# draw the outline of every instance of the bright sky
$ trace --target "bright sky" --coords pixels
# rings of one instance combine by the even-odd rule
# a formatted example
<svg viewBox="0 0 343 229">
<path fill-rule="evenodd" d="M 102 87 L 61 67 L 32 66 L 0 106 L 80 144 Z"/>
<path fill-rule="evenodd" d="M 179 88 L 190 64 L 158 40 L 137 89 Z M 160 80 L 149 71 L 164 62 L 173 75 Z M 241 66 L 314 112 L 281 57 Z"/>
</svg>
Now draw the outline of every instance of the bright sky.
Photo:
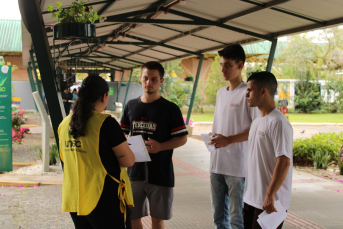
<svg viewBox="0 0 343 229">
<path fill-rule="evenodd" d="M 19 10 L 18 1 L 19 0 L 0 0 L 0 19 L 8 19 L 19 20 L 21 19 L 21 15 Z"/>
</svg>

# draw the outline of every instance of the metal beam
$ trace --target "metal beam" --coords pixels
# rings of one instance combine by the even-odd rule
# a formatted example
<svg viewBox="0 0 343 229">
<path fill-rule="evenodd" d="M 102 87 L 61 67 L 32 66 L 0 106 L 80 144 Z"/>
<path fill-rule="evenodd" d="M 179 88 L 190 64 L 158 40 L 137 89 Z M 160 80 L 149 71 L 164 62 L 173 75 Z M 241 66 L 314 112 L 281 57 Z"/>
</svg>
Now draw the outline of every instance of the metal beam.
<svg viewBox="0 0 343 229">
<path fill-rule="evenodd" d="M 224 24 L 219 22 L 215 22 L 214 25 L 219 27 L 237 32 L 251 36 L 266 40 L 272 40 L 272 37 L 260 34 L 250 31 L 242 29 L 232 26 Z M 193 15 L 189 14 L 179 11 L 171 9 L 168 11 L 173 14 L 195 20 L 207 22 L 211 22 L 213 21 L 203 18 Z"/>
<path fill-rule="evenodd" d="M 273 62 L 275 54 L 277 43 L 277 38 L 274 38 L 271 45 L 268 61 L 266 71 L 272 72 L 271 71 Z"/>
<path fill-rule="evenodd" d="M 200 75 L 202 65 L 204 57 L 204 55 L 201 55 L 199 61 L 196 77 L 193 87 L 193 90 L 189 107 L 187 116 L 186 125 L 188 125 L 192 110 L 195 96 L 197 88 Z"/>
<path fill-rule="evenodd" d="M 112 58 L 122 59 L 133 62 L 140 64 L 145 64 L 142 62 L 130 59 L 123 57 L 118 56 L 111 54 L 106 53 L 101 51 L 97 51 L 97 53 L 104 54 L 108 55 Z"/>
<path fill-rule="evenodd" d="M 139 24 L 170 24 L 189 25 L 194 25 L 213 26 L 217 26 L 215 22 L 210 21 L 186 20 L 177 20 L 157 19 L 150 19 L 130 18 L 120 18 L 115 17 L 110 20 L 107 19 L 107 21 L 112 22 L 128 23 Z"/>
<path fill-rule="evenodd" d="M 191 54 L 195 55 L 199 55 L 202 53 L 196 52 L 195 52 L 188 50 L 165 44 L 160 42 L 156 42 L 155 45 L 157 45 L 161 46 L 175 50 L 182 52 Z M 155 42 L 147 39 L 146 39 L 131 35 L 126 35 L 126 37 L 145 42 Z"/>
<path fill-rule="evenodd" d="M 96 25 L 96 29 L 107 27 L 117 25 L 122 23 L 115 23 L 103 25 L 98 25 L 101 23 L 99 22 L 95 22 L 94 24 Z M 53 32 L 53 29 L 51 27 L 50 25 L 50 27 L 46 27 L 45 29 L 47 33 L 49 32 Z M 48 35 L 48 38 L 52 38 L 53 36 L 54 35 L 50 35 L 49 37 Z"/>
<path fill-rule="evenodd" d="M 315 19 L 305 15 L 302 15 L 298 13 L 283 9 L 274 7 L 270 7 L 271 10 L 277 11 L 283 13 L 300 18 L 310 21 L 325 25 L 326 23 L 326 22 L 321 20 Z M 241 1 L 252 4 L 262 7 L 264 7 L 264 6 L 269 3 L 261 3 L 249 0 L 241 0 Z"/>
<path fill-rule="evenodd" d="M 126 50 L 115 47 L 110 46 L 106 46 L 113 49 L 116 49 L 122 51 L 129 52 L 129 55 L 135 55 L 135 54 L 146 57 L 158 60 L 159 61 L 160 61 L 162 60 L 155 57 L 150 56 L 138 53 L 132 52 L 130 52 Z M 127 55 L 122 56 L 124 57 Z"/>
<path fill-rule="evenodd" d="M 159 61 L 161 63 L 163 63 L 177 60 L 187 58 L 194 56 L 194 55 L 189 54 L 185 54 L 185 55 L 178 56 L 171 58 Z M 198 51 L 201 53 L 204 53 L 216 51 L 222 49 L 226 47 L 228 45 L 218 45 L 220 46 L 216 46 L 209 48 Z M 242 45 L 254 43 L 261 41 L 260 39 L 252 38 L 237 42 L 235 42 Z M 139 66 L 134 66 L 131 68 L 137 68 L 141 66 Z"/>
<path fill-rule="evenodd" d="M 156 13 L 158 9 L 156 8 L 151 8 L 149 9 L 148 7 L 148 9 L 133 11 L 126 13 L 119 14 L 110 16 L 107 16 L 107 20 L 106 20 L 107 22 L 113 20 L 111 19 L 122 18 L 126 18 L 136 16 L 152 13 Z"/>
<path fill-rule="evenodd" d="M 31 36 L 33 47 L 35 47 L 35 52 L 37 60 L 39 66 L 44 66 L 40 72 L 49 110 L 50 115 L 55 138 L 57 146 L 59 146 L 58 127 L 62 120 L 62 112 L 59 99 L 57 93 L 54 71 L 54 65 L 51 54 L 47 37 L 44 26 L 44 21 L 42 17 L 42 13 L 38 1 L 34 0 L 18 0 L 20 10 L 22 19 L 27 29 Z"/>
<path fill-rule="evenodd" d="M 214 42 L 227 45 L 228 44 L 217 40 L 216 40 L 201 36 L 193 34 L 189 34 L 189 35 L 199 38 Z M 154 26 L 166 29 L 180 33 L 183 33 L 183 31 L 174 29 L 175 28 L 171 28 L 164 26 L 163 26 L 156 24 L 151 24 Z"/>
<path fill-rule="evenodd" d="M 198 36 L 193 34 L 194 33 L 201 31 L 208 28 L 210 28 L 206 26 L 202 26 L 186 31 L 182 31 L 177 35 L 161 41 L 162 43 L 166 43 L 186 36 L 191 35 Z M 219 23 L 224 23 L 228 21 L 248 14 L 248 12 L 244 11 L 241 12 L 235 15 L 231 15 L 227 17 L 219 19 L 219 20 L 215 21 Z M 275 0 L 268 3 L 263 6 L 260 6 L 257 8 L 262 9 L 268 8 L 276 4 L 280 4 L 286 1 L 287 0 Z M 152 51 L 155 46 L 151 46 L 150 47 L 142 48 L 142 49 L 124 56 L 127 57 L 136 54 L 140 54 L 138 53 L 151 49 Z M 251 13 L 252 13 L 258 10 L 255 6 L 250 12 Z M 176 57 L 171 59 L 179 59 L 183 57 L 181 56 L 174 56 Z M 221 43 L 225 45 L 228 45 L 224 43 L 212 40 L 215 42 Z M 185 56 L 191 56 L 189 55 L 182 55 Z M 208 38 L 200 37 L 206 39 Z M 166 28 L 168 27 L 163 27 Z M 167 28 L 170 29 L 172 28 Z"/>
<path fill-rule="evenodd" d="M 118 68 L 121 70 L 129 70 L 129 68 L 125 68 L 121 66 L 110 64 L 104 62 L 96 61 L 98 60 L 88 59 L 96 63 L 100 63 L 103 67 L 105 65 L 103 64 L 110 66 Z"/>
<path fill-rule="evenodd" d="M 267 3 L 255 5 L 257 6 L 237 13 L 229 16 L 225 18 L 221 19 L 223 23 L 228 21 L 231 20 L 236 19 L 240 17 L 245 16 L 252 13 L 258 12 L 258 11 L 270 8 L 276 5 L 278 5 L 289 1 L 291 0 L 274 0 Z"/>
<path fill-rule="evenodd" d="M 126 90 L 124 101 L 123 106 L 123 110 L 124 110 L 126 102 L 129 89 L 131 81 L 131 80 L 133 73 L 133 69 L 131 69 L 131 71 L 128 83 Z"/>
<path fill-rule="evenodd" d="M 107 11 L 109 7 L 110 8 L 117 0 L 112 0 L 106 3 L 105 4 L 100 10 L 97 11 L 98 15 L 101 15 Z"/>
<path fill-rule="evenodd" d="M 95 39 L 90 39 L 88 42 L 86 39 L 78 40 L 74 42 L 73 42 L 71 46 L 73 46 L 85 44 L 93 44 L 100 45 L 104 44 L 121 45 L 157 45 L 161 44 L 159 42 L 151 41 L 147 40 L 143 42 L 134 42 L 116 41 L 103 41 L 99 42 L 99 38 L 93 38 Z M 55 45 L 55 47 L 55 48 L 59 47 L 60 48 L 64 48 L 69 46 L 70 42 L 66 43 L 64 43 Z M 51 44 L 50 48 L 53 48 L 54 46 L 52 45 Z M 81 47 L 84 48 L 86 47 Z"/>
</svg>

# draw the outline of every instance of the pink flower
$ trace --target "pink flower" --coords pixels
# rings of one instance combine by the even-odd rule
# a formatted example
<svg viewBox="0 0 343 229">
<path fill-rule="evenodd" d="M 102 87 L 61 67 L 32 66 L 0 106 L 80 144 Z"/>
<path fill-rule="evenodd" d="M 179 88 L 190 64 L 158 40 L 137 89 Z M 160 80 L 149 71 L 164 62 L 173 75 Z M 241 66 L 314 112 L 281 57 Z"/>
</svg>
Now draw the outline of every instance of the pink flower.
<svg viewBox="0 0 343 229">
<path fill-rule="evenodd" d="M 23 186 L 23 185 L 19 185 L 18 188 L 24 187 Z"/>
<path fill-rule="evenodd" d="M 38 188 L 40 186 L 34 186 L 34 188 Z"/>
</svg>

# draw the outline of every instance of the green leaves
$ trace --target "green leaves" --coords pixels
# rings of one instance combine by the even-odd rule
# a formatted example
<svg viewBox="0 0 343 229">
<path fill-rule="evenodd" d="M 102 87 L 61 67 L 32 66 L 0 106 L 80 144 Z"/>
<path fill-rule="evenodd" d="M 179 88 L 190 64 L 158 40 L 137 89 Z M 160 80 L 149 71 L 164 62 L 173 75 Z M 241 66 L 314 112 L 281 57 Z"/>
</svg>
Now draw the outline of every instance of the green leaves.
<svg viewBox="0 0 343 229">
<path fill-rule="evenodd" d="M 62 9 L 62 3 L 60 2 L 56 2 L 57 8 L 57 12 L 54 12 L 54 8 L 52 4 L 50 4 L 47 8 L 48 12 L 52 12 L 52 17 L 58 19 L 58 23 L 76 23 L 74 22 L 83 23 L 87 23 L 94 24 L 96 20 L 100 19 L 99 18 L 99 15 L 94 10 L 92 6 L 84 6 L 85 4 L 82 0 L 78 1 L 79 0 L 74 0 L 71 4 L 69 8 Z M 103 22 L 106 18 L 107 17 L 101 17 L 101 22 Z"/>
<path fill-rule="evenodd" d="M 323 133 L 315 134 L 310 138 L 298 139 L 293 142 L 293 158 L 295 163 L 298 163 L 303 165 L 312 163 L 317 169 L 321 168 L 326 169 L 328 165 L 331 161 L 336 161 L 339 156 L 339 151 L 343 141 L 343 131 L 338 133 Z"/>
<path fill-rule="evenodd" d="M 47 9 L 50 13 L 51 12 L 55 9 L 53 9 L 53 5 L 51 3 L 50 5 L 48 5 Z"/>
</svg>

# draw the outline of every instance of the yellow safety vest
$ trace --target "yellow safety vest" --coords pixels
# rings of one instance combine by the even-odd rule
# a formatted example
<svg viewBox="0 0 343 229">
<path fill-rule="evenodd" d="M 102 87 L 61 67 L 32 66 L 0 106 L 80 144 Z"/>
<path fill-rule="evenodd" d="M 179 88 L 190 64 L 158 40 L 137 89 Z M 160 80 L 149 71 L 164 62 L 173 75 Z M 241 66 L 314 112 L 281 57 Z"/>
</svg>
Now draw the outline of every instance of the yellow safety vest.
<svg viewBox="0 0 343 229">
<path fill-rule="evenodd" d="M 126 205 L 130 206 L 134 206 L 131 184 L 125 167 L 121 167 L 120 180 L 118 180 L 109 174 L 107 172 L 101 161 L 99 153 L 99 143 L 100 129 L 104 121 L 109 115 L 103 114 L 93 111 L 93 115 L 89 119 L 87 123 L 86 136 L 75 139 L 69 133 L 69 125 L 71 120 L 72 114 L 66 117 L 61 123 L 58 128 L 59 142 L 59 150 L 61 159 L 64 163 L 64 171 L 62 193 L 62 210 L 65 212 L 77 212 L 78 215 L 88 215 L 94 210 L 99 200 L 102 193 L 106 175 L 108 175 L 119 184 L 118 191 L 118 197 L 120 200 L 120 209 L 124 216 L 124 222 L 126 222 Z"/>
</svg>

